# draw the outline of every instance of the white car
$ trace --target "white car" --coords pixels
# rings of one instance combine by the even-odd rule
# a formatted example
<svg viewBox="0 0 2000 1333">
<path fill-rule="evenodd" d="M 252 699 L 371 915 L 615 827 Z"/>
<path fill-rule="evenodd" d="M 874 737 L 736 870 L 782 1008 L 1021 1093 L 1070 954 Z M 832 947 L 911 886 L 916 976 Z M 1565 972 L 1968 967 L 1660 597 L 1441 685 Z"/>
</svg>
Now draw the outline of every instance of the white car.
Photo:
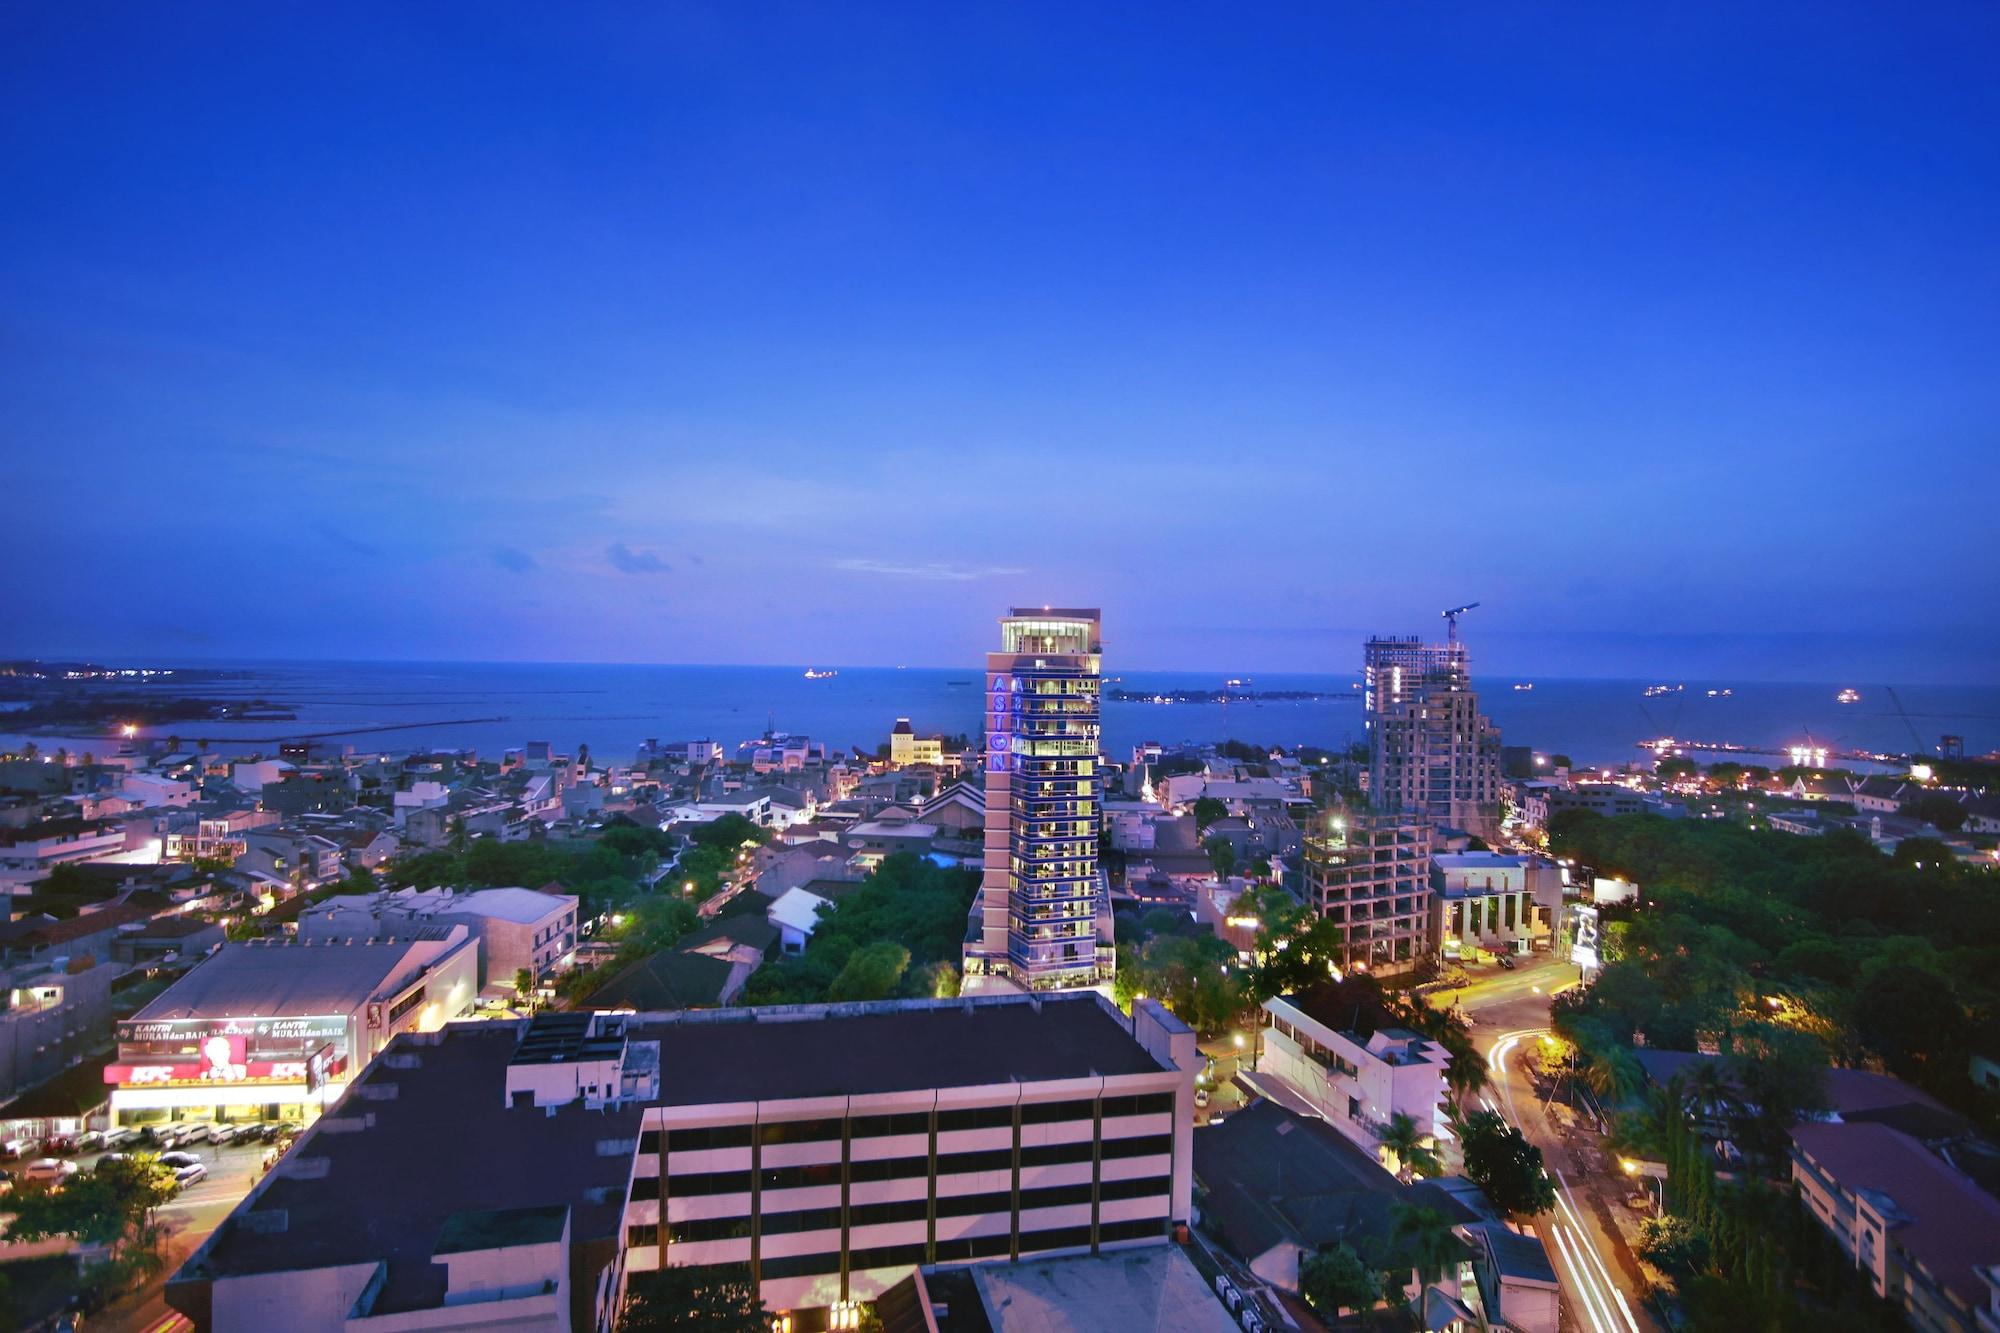
<svg viewBox="0 0 2000 1333">
<path fill-rule="evenodd" d="M 79 1171 L 76 1163 L 54 1158 L 43 1158 L 30 1163 L 21 1169 L 21 1178 L 25 1180 L 46 1181 L 54 1182 L 65 1180 Z"/>
<path fill-rule="evenodd" d="M 178 1187 L 184 1189 L 204 1179 L 208 1173 L 207 1167 L 198 1161 L 175 1168 L 174 1174 Z"/>
</svg>

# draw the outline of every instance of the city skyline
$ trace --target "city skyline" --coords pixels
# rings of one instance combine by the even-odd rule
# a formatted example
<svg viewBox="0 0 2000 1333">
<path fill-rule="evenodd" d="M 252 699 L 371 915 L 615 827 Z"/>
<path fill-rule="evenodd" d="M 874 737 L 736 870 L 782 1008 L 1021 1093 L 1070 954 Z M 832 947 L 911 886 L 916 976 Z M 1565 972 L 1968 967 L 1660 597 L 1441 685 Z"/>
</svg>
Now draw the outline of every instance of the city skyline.
<svg viewBox="0 0 2000 1333">
<path fill-rule="evenodd" d="M 3 443 L 27 503 L 0 535 L 7 655 L 947 665 L 978 660 L 987 606 L 1047 601 L 1117 607 L 1121 661 L 1149 670 L 1346 671 L 1367 633 L 1432 633 L 1437 608 L 1483 600 L 1469 628 L 1496 674 L 1990 681 L 2000 631 L 1963 613 L 2000 595 L 2000 562 L 1967 508 L 1995 482 L 1994 293 L 1993 15 L 1965 8 L 1893 16 L 1855 7 L 1532 20 L 1477 11 L 1114 18 L 796 10 L 764 29 L 691 8 L 613 19 L 130 14 L 107 26 L 67 13 L 16 19 L 1 107 L 23 208 L 5 218 Z M 79 538 L 111 525 L 157 557 L 93 553 Z"/>
</svg>

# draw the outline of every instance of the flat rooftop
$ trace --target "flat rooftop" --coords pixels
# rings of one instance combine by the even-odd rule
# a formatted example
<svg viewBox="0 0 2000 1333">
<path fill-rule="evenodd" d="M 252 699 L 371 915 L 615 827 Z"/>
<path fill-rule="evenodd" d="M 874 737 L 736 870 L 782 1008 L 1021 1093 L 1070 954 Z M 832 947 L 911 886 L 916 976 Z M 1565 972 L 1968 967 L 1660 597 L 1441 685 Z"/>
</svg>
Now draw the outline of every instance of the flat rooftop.
<svg viewBox="0 0 2000 1333">
<path fill-rule="evenodd" d="M 415 940 L 254 941 L 230 943 L 191 970 L 135 1016 L 136 1022 L 188 1018 L 239 1018 L 315 1015 L 343 1015 L 354 1012 L 403 967 Z M 444 930 L 414 934 L 443 939 Z"/>
<path fill-rule="evenodd" d="M 1000 996 L 953 1000 L 702 1010 L 670 1015 L 636 1015 L 627 1036 L 660 1044 L 661 1103 L 675 1105 L 791 1099 L 1162 1072 L 1166 1067 L 1134 1040 L 1127 1020 L 1092 991 L 1039 997 Z"/>
<path fill-rule="evenodd" d="M 1200 1272 L 1177 1245 L 1158 1245 L 1101 1254 L 973 1266 L 972 1282 L 992 1328 L 1003 1330 L 1030 1330 L 1034 1333 L 1111 1333 L 1144 1328 L 1155 1333 L 1236 1333 L 1236 1322 L 1206 1284 Z"/>
<path fill-rule="evenodd" d="M 501 1242 L 531 1243 L 556 1237 L 566 1213 L 574 1242 L 617 1236 L 642 1112 L 638 1106 L 592 1110 L 580 1104 L 523 1111 L 504 1105 L 504 1073 L 521 1033 L 521 1024 L 488 1022 L 452 1024 L 434 1034 L 399 1036 L 348 1089 L 341 1102 L 303 1135 L 286 1158 L 230 1215 L 170 1281 L 170 1294 L 223 1277 L 386 1261 L 389 1269 L 376 1313 L 429 1307 L 443 1298 L 444 1270 L 434 1256 Z M 615 1153 L 599 1151 L 607 1140 L 621 1145 Z"/>
</svg>

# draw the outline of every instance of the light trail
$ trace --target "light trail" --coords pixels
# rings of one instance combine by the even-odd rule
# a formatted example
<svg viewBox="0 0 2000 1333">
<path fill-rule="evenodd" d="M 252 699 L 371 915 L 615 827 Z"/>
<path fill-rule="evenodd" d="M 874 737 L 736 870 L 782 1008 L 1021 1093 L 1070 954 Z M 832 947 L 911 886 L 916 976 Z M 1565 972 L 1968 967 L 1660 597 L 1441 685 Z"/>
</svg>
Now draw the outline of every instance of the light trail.
<svg viewBox="0 0 2000 1333">
<path fill-rule="evenodd" d="M 1558 1203 L 1569 1216 L 1576 1231 L 1580 1247 L 1584 1249 L 1602 1276 L 1606 1288 L 1616 1300 L 1625 1324 L 1632 1333 L 1639 1333 L 1639 1327 L 1618 1285 L 1612 1278 L 1593 1237 L 1581 1219 L 1580 1212 L 1574 1205 L 1573 1194 L 1559 1167 L 1554 1174 L 1561 1188 L 1557 1198 Z"/>
<path fill-rule="evenodd" d="M 1567 1235 L 1567 1229 L 1558 1222 L 1551 1225 L 1550 1230 L 1564 1259 L 1571 1271 L 1573 1283 L 1583 1295 L 1585 1308 L 1596 1333 L 1614 1333 L 1615 1326 L 1611 1321 L 1608 1307 L 1596 1289 L 1595 1278 L 1578 1258 Z"/>
</svg>

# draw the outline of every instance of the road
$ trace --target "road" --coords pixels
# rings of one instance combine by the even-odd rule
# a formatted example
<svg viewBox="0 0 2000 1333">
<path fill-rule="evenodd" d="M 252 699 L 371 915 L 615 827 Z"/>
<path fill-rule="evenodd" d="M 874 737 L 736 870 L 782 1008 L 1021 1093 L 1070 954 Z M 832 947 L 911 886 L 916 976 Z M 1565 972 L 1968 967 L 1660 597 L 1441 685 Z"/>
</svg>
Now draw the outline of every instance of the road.
<svg viewBox="0 0 2000 1333">
<path fill-rule="evenodd" d="M 1558 1208 L 1539 1223 L 1564 1292 L 1564 1327 L 1582 1333 L 1656 1333 L 1661 1327 L 1642 1302 L 1642 1277 L 1621 1225 L 1621 1219 L 1637 1220 L 1627 1201 L 1633 1190 L 1614 1158 L 1604 1151 L 1594 1127 L 1566 1123 L 1566 1108 L 1545 1109 L 1535 1092 L 1526 1065 L 1548 1025 L 1550 997 L 1578 983 L 1575 967 L 1542 955 L 1510 971 L 1497 968 L 1481 971 L 1465 988 L 1431 993 L 1428 1000 L 1437 1007 L 1457 1006 L 1464 1015 L 1480 1050 L 1487 1052 L 1490 1086 L 1479 1098 L 1483 1108 L 1499 1113 L 1541 1151 L 1557 1186 Z"/>
</svg>

